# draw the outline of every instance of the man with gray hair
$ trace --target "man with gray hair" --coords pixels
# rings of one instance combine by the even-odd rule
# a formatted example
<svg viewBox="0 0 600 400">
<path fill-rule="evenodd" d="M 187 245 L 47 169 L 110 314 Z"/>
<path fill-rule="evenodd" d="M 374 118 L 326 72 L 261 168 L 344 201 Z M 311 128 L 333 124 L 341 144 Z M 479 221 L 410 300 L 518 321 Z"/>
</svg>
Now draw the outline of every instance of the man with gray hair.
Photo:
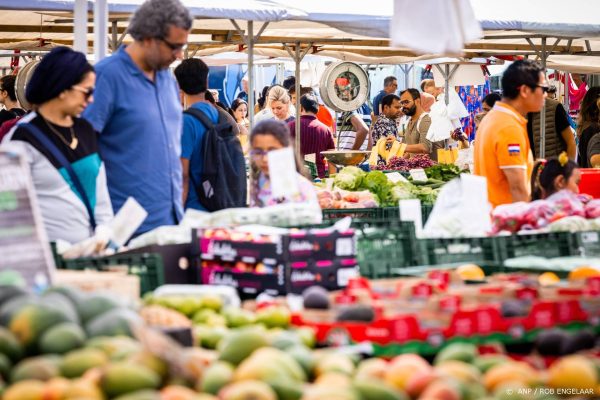
<svg viewBox="0 0 600 400">
<path fill-rule="evenodd" d="M 94 101 L 83 114 L 100 134 L 99 141 L 100 152 L 106 167 L 108 186 L 114 211 L 118 211 L 129 196 L 133 197 L 148 211 L 148 217 L 135 234 L 140 234 L 160 226 L 177 224 L 182 216 L 182 189 L 180 156 L 181 148 L 182 111 L 177 84 L 168 67 L 177 59 L 182 58 L 192 24 L 192 16 L 179 0 L 148 0 L 136 10 L 130 21 L 128 32 L 134 39 L 133 43 L 122 47 L 113 55 L 101 61 L 95 66 L 97 75 Z"/>
</svg>

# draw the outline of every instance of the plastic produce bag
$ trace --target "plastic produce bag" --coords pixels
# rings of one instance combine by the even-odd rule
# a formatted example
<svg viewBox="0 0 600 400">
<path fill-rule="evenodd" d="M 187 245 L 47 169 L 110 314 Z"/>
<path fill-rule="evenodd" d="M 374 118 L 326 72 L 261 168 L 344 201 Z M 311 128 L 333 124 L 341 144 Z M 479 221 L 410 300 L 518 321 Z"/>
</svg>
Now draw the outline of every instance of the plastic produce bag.
<svg viewBox="0 0 600 400">
<path fill-rule="evenodd" d="M 586 204 L 585 209 L 586 218 L 599 218 L 600 216 L 600 199 L 595 199 Z"/>
<path fill-rule="evenodd" d="M 455 237 L 479 237 L 486 236 L 493 230 L 490 217 L 491 207 L 488 201 L 487 192 L 487 182 L 484 178 L 463 173 L 459 178 L 453 180 L 442 187 L 430 216 L 423 230 L 423 236 L 432 238 Z"/>
</svg>

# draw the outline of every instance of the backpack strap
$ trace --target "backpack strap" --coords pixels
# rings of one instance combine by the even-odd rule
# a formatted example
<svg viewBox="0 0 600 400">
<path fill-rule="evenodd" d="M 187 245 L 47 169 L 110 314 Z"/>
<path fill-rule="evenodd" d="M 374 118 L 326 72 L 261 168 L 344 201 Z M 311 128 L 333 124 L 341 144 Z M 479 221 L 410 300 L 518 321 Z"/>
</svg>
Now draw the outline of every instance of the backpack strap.
<svg viewBox="0 0 600 400">
<path fill-rule="evenodd" d="M 56 146 L 38 127 L 31 123 L 26 123 L 18 125 L 29 131 L 52 155 L 67 172 L 72 182 L 87 210 L 90 224 L 93 230 L 95 230 L 96 226 L 95 216 L 88 197 L 77 175 L 69 162 L 61 151 Z"/>
<path fill-rule="evenodd" d="M 184 111 L 184 115 L 185 114 L 191 115 L 197 119 L 204 125 L 207 130 L 213 128 L 214 124 L 206 114 L 200 110 L 192 107 L 191 107 Z"/>
</svg>

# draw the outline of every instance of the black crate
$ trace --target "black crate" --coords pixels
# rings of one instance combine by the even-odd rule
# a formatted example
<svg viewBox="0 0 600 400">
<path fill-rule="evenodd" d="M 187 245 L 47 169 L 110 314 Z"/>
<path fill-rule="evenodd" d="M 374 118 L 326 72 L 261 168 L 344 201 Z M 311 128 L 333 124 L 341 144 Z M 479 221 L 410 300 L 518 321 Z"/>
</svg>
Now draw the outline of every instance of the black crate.
<svg viewBox="0 0 600 400">
<path fill-rule="evenodd" d="M 600 256 L 600 232 L 596 231 L 590 231 L 588 232 L 579 232 L 572 234 L 572 240 L 573 246 L 572 251 L 574 255 L 578 255 L 588 257 L 596 257 Z"/>
</svg>

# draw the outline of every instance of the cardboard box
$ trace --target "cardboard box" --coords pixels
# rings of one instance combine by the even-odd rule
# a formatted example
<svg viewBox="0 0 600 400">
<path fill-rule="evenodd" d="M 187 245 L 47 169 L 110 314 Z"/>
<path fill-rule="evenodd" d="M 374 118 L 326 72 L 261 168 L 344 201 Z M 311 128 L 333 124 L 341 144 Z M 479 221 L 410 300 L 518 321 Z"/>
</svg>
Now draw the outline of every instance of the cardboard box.
<svg viewBox="0 0 600 400">
<path fill-rule="evenodd" d="M 114 271 L 111 266 L 111 271 L 96 271 L 86 270 L 80 271 L 59 269 L 55 271 L 55 284 L 75 287 L 85 292 L 92 292 L 101 291 L 106 292 L 110 291 L 116 295 L 129 298 L 133 300 L 139 300 L 140 296 L 140 281 L 138 276 L 134 275 L 128 275 L 125 267 L 125 271 Z"/>
</svg>

